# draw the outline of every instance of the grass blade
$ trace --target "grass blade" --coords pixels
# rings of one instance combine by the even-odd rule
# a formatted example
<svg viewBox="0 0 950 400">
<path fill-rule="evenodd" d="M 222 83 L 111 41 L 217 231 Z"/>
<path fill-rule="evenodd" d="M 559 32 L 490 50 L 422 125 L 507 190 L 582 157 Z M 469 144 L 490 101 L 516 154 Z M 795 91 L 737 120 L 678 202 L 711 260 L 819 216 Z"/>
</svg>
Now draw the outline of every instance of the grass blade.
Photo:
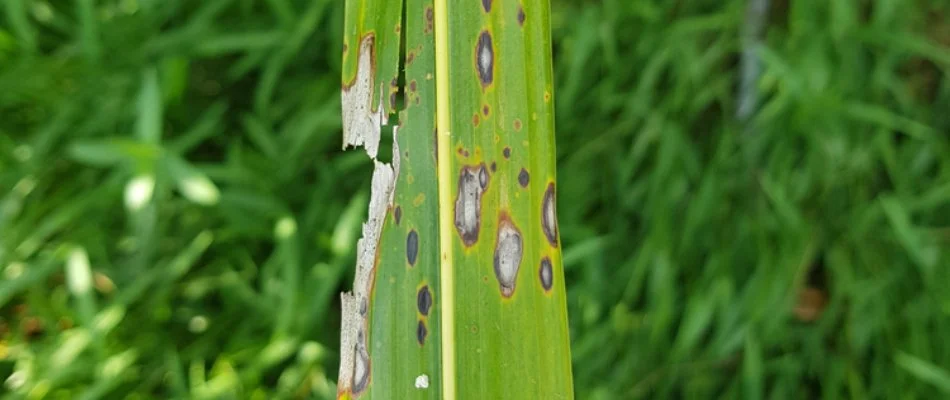
<svg viewBox="0 0 950 400">
<path fill-rule="evenodd" d="M 339 398 L 571 398 L 573 394 L 564 284 L 555 207 L 553 93 L 548 2 L 539 0 L 521 4 L 484 1 L 477 8 L 423 0 L 405 1 L 405 27 L 391 1 L 347 1 L 343 85 L 344 145 L 363 145 L 371 158 L 377 159 L 382 128 L 399 108 L 391 165 L 376 161 L 369 215 L 358 250 L 354 293 L 344 295 Z M 404 77 L 397 77 L 399 39 L 405 33 Z"/>
</svg>

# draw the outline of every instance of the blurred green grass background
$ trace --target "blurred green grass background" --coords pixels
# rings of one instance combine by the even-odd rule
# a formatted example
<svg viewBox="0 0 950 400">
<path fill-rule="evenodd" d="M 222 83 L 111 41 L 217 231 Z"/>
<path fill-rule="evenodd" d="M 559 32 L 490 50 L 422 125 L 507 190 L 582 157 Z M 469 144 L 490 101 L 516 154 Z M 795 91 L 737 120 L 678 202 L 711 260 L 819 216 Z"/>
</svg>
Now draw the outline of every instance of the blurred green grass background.
<svg viewBox="0 0 950 400">
<path fill-rule="evenodd" d="M 819 398 L 950 398 L 950 134 L 950 5 L 947 1 L 877 0 L 848 1 L 772 0 L 760 45 L 752 47 L 740 39 L 747 29 L 745 1 L 553 0 L 553 28 L 557 99 L 559 210 L 568 288 L 576 390 L 578 399 L 677 398 L 811 399 Z M 0 8 L 0 398 L 225 399 L 334 398 L 340 293 L 352 277 L 355 244 L 366 205 L 371 167 L 361 152 L 341 152 L 339 90 L 342 0 L 2 0 Z M 743 44 L 761 61 L 761 77 L 749 86 L 759 103 L 748 119 L 737 119 Z"/>
</svg>

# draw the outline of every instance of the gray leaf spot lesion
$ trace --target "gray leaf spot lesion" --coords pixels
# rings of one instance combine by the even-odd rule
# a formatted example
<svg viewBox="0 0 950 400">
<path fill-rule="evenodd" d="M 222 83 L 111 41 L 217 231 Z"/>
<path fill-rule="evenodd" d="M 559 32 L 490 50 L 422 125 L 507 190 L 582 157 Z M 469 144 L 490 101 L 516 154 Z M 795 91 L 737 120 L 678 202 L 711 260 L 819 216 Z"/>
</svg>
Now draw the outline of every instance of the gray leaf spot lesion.
<svg viewBox="0 0 950 400">
<path fill-rule="evenodd" d="M 415 266 L 418 257 L 419 239 L 417 231 L 412 229 L 407 236 L 406 246 L 406 250 L 407 260 L 410 266 Z"/>
<path fill-rule="evenodd" d="M 546 237 L 552 247 L 558 247 L 558 231 L 556 214 L 554 182 L 548 184 L 547 188 L 544 194 L 542 206 L 542 222 L 542 228 Z"/>
<path fill-rule="evenodd" d="M 476 65 L 480 82 L 483 88 L 490 86 L 493 82 L 494 49 L 493 49 L 491 33 L 486 30 L 480 33 L 476 47 Z"/>
<path fill-rule="evenodd" d="M 488 173 L 486 169 L 483 165 L 479 170 L 479 183 L 482 189 L 483 190 L 487 188 L 489 179 Z"/>
<path fill-rule="evenodd" d="M 455 226 L 459 235 L 467 248 L 478 241 L 481 224 L 481 198 L 489 183 L 489 176 L 484 163 L 477 166 L 469 166 L 463 167 L 460 173 L 458 184 L 458 191 L 455 206 Z"/>
<path fill-rule="evenodd" d="M 428 316 L 430 310 L 433 302 L 432 294 L 427 284 L 418 290 L 417 297 L 417 307 L 420 313 L 424 316 Z"/>
<path fill-rule="evenodd" d="M 363 146 L 370 157 L 375 159 L 379 147 L 380 133 L 380 127 L 384 122 L 384 111 L 381 104 L 375 111 L 372 107 L 372 100 L 376 89 L 374 85 L 376 70 L 374 53 L 375 49 L 375 36 L 368 35 L 360 41 L 357 65 L 357 73 L 353 83 L 342 87 L 343 123 L 343 148 L 350 146 Z M 382 101 L 382 87 L 379 87 L 379 97 Z"/>
<path fill-rule="evenodd" d="M 523 242 L 521 233 L 507 215 L 503 214 L 499 220 L 495 251 L 493 260 L 494 266 L 494 271 L 500 287 L 501 292 L 504 297 L 511 297 L 515 290 L 518 273 L 522 259 L 523 253 Z"/>
<path fill-rule="evenodd" d="M 364 390 L 368 386 L 370 374 L 370 360 L 368 351 L 365 344 L 365 336 L 364 332 L 361 328 L 357 337 L 357 341 L 353 350 L 355 363 L 354 372 L 352 378 L 352 388 L 353 394 L 358 394 Z"/>
<path fill-rule="evenodd" d="M 550 291 L 553 286 L 553 269 L 551 261 L 549 257 L 545 257 L 540 261 L 539 272 L 539 278 L 541 282 L 543 288 L 546 292 Z"/>
<path fill-rule="evenodd" d="M 521 169 L 518 176 L 518 182 L 521 187 L 526 188 L 527 188 L 528 185 L 530 181 L 530 176 L 528 172 L 525 168 L 521 168 Z"/>
<path fill-rule="evenodd" d="M 427 328 L 424 321 L 419 320 L 417 326 L 416 332 L 417 340 L 420 345 L 424 345 L 428 332 Z"/>
</svg>

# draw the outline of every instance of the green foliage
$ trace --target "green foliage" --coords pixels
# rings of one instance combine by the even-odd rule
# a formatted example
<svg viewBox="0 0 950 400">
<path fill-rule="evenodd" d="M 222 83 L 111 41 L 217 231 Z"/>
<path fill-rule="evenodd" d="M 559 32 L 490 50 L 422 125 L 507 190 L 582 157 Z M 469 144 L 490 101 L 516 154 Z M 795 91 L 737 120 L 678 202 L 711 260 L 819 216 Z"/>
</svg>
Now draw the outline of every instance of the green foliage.
<svg viewBox="0 0 950 400">
<path fill-rule="evenodd" d="M 570 316 L 576 394 L 581 399 L 690 397 L 773 398 L 939 398 L 946 395 L 950 360 L 946 249 L 950 236 L 950 79 L 950 6 L 945 2 L 874 0 L 862 2 L 774 1 L 762 50 L 761 108 L 747 129 L 734 121 L 743 1 L 554 1 L 552 7 L 558 153 L 558 207 Z M 340 152 L 339 86 L 344 4 L 326 0 L 112 0 L 66 2 L 0 1 L 0 359 L 1 396 L 67 398 L 333 398 L 335 391 L 340 290 L 349 288 L 356 243 L 369 196 L 367 185 L 372 167 L 361 152 Z M 808 305 L 804 292 L 825 300 L 815 321 L 793 311 Z M 126 189 L 134 180 L 139 201 L 126 208 Z M 84 258 L 89 262 L 92 291 L 83 291 Z M 143 205 L 142 189 L 150 187 L 153 193 Z"/>
</svg>

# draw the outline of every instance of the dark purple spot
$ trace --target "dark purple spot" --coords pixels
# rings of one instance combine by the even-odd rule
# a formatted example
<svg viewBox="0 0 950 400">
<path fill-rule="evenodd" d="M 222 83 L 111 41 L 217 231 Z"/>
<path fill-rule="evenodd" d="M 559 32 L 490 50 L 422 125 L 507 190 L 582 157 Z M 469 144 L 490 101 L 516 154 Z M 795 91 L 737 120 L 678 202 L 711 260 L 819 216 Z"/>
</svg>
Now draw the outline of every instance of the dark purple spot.
<svg viewBox="0 0 950 400">
<path fill-rule="evenodd" d="M 417 84 L 415 80 L 412 80 L 409 85 L 410 91 L 415 92 L 417 89 Z"/>
<path fill-rule="evenodd" d="M 486 13 L 491 11 L 492 1 L 493 0 L 482 0 L 482 4 L 483 8 Z"/>
<path fill-rule="evenodd" d="M 503 150 L 503 155 L 506 159 L 510 158 L 511 151 L 510 147 L 505 147 Z"/>
<path fill-rule="evenodd" d="M 419 290 L 417 294 L 417 306 L 420 313 L 424 316 L 428 316 L 431 307 L 433 302 L 432 295 L 427 285 Z"/>
<path fill-rule="evenodd" d="M 425 325 L 424 321 L 420 320 L 419 322 L 418 320 L 417 330 L 416 335 L 417 333 L 417 337 L 418 343 L 423 346 L 427 335 L 427 329 Z"/>
<path fill-rule="evenodd" d="M 414 266 L 417 260 L 419 243 L 418 233 L 414 230 L 411 230 L 407 236 L 406 247 L 407 261 L 409 262 L 410 266 Z"/>
<path fill-rule="evenodd" d="M 517 18 L 519 26 L 523 26 L 525 19 L 525 14 L 523 8 L 523 6 L 519 5 L 517 16 Z"/>
<path fill-rule="evenodd" d="M 489 115 L 490 109 L 489 105 L 485 104 L 482 109 L 483 114 L 487 117 Z"/>
<path fill-rule="evenodd" d="M 482 31 L 479 36 L 475 54 L 475 59 L 478 73 L 483 89 L 493 83 L 493 73 L 494 55 L 491 34 L 487 31 Z"/>
<path fill-rule="evenodd" d="M 518 181 L 520 185 L 524 188 L 528 186 L 530 178 L 528 172 L 525 168 L 521 168 L 521 169 L 518 176 Z"/>
<path fill-rule="evenodd" d="M 545 291 L 550 291 L 553 285 L 553 274 L 551 261 L 548 257 L 544 257 L 540 263 L 539 272 L 539 276 L 542 286 Z"/>
<path fill-rule="evenodd" d="M 496 164 L 496 162 L 492 161 L 490 165 L 490 168 L 491 172 L 495 172 L 497 167 Z"/>
<path fill-rule="evenodd" d="M 402 214 L 401 210 L 401 206 L 396 206 L 393 212 L 395 224 L 399 226 L 401 219 L 401 214 Z"/>
</svg>

